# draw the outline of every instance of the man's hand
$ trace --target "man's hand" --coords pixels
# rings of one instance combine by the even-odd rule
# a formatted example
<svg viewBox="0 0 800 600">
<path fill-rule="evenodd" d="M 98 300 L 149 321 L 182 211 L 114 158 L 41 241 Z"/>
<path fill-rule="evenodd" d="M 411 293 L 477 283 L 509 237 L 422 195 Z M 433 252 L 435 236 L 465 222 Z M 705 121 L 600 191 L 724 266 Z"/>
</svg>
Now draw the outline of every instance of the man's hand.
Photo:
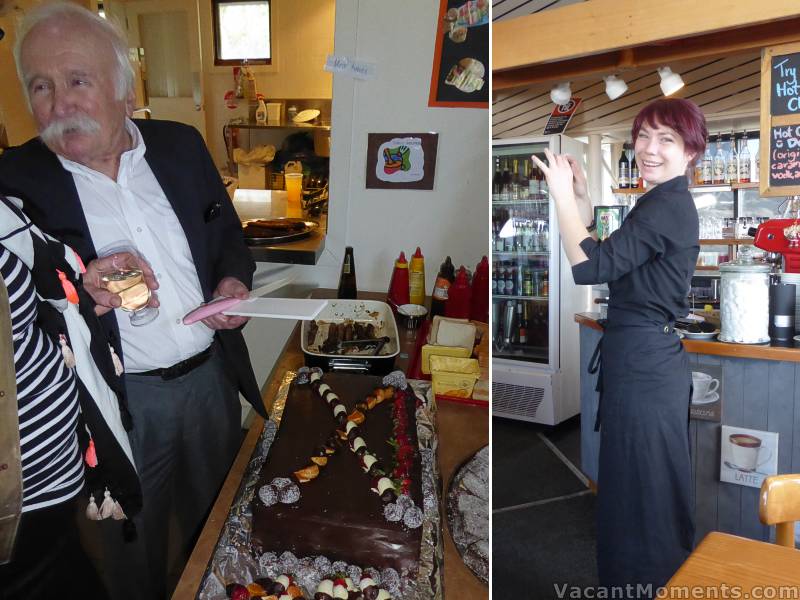
<svg viewBox="0 0 800 600">
<path fill-rule="evenodd" d="M 233 297 L 245 300 L 249 298 L 249 290 L 242 282 L 235 278 L 231 277 L 226 277 L 221 280 L 213 294 L 213 298 L 222 297 Z M 200 321 L 211 329 L 217 330 L 224 329 L 233 329 L 243 326 L 249 319 L 249 317 L 239 316 L 229 316 L 218 313 Z"/>
<path fill-rule="evenodd" d="M 160 286 L 149 264 L 142 258 L 136 255 L 124 252 L 120 252 L 105 257 L 96 259 L 90 262 L 82 278 L 84 288 L 96 303 L 95 313 L 99 316 L 121 306 L 122 301 L 119 295 L 108 291 L 104 286 L 101 280 L 101 272 L 113 270 L 118 264 L 132 262 L 142 270 L 143 279 L 151 291 L 151 296 L 147 306 L 158 307 L 159 303 L 157 296 L 154 292 Z"/>
</svg>

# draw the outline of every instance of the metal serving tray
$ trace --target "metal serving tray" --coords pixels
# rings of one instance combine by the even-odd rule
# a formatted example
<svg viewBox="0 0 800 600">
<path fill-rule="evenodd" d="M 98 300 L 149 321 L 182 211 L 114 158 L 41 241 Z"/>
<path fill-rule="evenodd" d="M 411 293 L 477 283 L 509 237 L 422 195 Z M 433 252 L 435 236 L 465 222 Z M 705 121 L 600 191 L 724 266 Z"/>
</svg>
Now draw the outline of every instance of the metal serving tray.
<svg viewBox="0 0 800 600">
<path fill-rule="evenodd" d="M 301 329 L 301 348 L 305 356 L 306 365 L 319 367 L 324 370 L 351 371 L 375 374 L 384 374 L 393 370 L 395 360 L 399 352 L 399 335 L 394 315 L 389 305 L 383 302 L 370 300 L 330 300 L 326 308 L 322 310 L 315 320 L 319 327 L 313 340 L 309 344 L 308 335 L 312 321 L 303 321 Z M 387 336 L 389 340 L 383 346 L 377 356 L 372 356 L 370 349 L 360 353 L 324 353 L 318 348 L 327 338 L 329 324 L 339 324 L 348 321 L 374 325 L 377 337 Z"/>
</svg>

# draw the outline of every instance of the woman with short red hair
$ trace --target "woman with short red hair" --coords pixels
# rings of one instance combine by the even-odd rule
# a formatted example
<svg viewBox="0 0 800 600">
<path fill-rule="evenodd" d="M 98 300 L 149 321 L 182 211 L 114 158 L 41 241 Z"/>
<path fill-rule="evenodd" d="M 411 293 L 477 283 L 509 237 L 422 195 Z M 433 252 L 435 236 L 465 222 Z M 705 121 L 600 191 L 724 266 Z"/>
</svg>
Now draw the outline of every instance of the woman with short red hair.
<svg viewBox="0 0 800 600">
<path fill-rule="evenodd" d="M 691 552 L 694 540 L 690 451 L 688 432 L 691 374 L 683 347 L 673 328 L 676 318 L 688 314 L 688 293 L 699 250 L 698 214 L 688 187 L 687 171 L 704 151 L 707 133 L 704 115 L 694 103 L 681 99 L 661 99 L 646 106 L 635 119 L 632 129 L 636 161 L 647 188 L 618 230 L 600 244 L 593 236 L 592 210 L 583 173 L 574 158 L 545 151 L 548 165 L 532 157 L 545 174 L 556 206 L 563 245 L 577 284 L 609 283 L 608 317 L 599 350 L 601 366 L 598 382 L 600 401 L 596 425 L 601 431 L 598 484 L 597 554 L 600 585 L 607 587 L 621 586 L 623 597 L 651 597 L 663 586 Z"/>
</svg>

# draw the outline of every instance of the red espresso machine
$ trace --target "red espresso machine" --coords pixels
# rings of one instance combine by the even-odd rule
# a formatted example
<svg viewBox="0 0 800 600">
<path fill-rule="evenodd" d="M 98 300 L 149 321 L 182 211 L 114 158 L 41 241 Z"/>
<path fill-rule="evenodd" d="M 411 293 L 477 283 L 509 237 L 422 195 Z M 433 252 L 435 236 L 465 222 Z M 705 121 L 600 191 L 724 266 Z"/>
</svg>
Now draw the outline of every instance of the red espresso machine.
<svg viewBox="0 0 800 600">
<path fill-rule="evenodd" d="M 783 258 L 783 273 L 800 273 L 800 218 L 782 218 L 780 219 L 771 219 L 761 224 L 755 229 L 750 229 L 749 234 L 753 235 L 755 246 L 768 252 L 781 254 Z"/>
</svg>

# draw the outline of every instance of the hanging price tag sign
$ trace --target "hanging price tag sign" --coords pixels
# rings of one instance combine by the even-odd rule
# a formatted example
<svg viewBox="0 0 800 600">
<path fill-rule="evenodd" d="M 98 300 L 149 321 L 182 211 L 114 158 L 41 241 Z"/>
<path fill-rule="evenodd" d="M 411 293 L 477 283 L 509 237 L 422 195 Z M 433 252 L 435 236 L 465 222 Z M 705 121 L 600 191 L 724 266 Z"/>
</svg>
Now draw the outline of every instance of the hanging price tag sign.
<svg viewBox="0 0 800 600">
<path fill-rule="evenodd" d="M 564 133 L 571 119 L 577 110 L 581 102 L 581 98 L 576 97 L 572 97 L 566 104 L 555 106 L 543 131 L 543 135 L 548 135 Z"/>
</svg>

